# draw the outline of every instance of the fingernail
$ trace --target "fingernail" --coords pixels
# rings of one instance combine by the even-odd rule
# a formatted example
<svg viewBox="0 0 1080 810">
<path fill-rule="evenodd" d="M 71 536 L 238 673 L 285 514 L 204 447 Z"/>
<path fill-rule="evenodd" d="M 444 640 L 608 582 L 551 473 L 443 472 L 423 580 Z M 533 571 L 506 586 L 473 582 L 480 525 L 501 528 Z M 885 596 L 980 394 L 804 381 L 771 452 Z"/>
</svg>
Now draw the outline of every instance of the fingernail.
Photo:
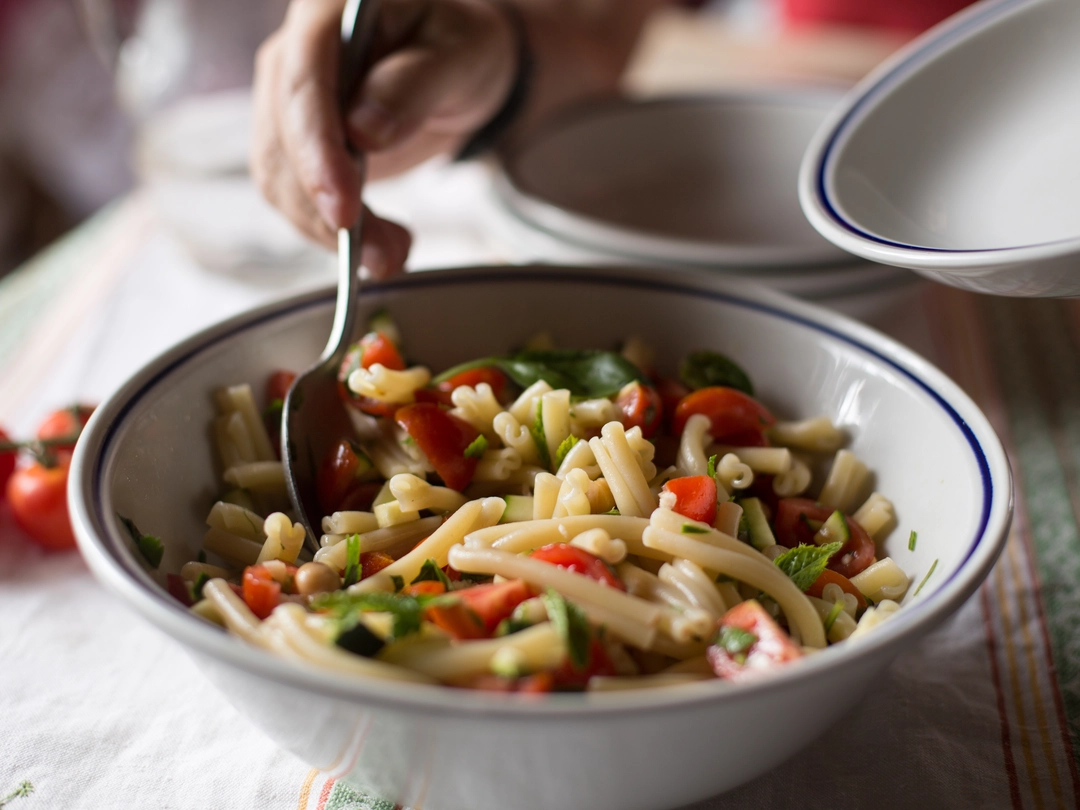
<svg viewBox="0 0 1080 810">
<path fill-rule="evenodd" d="M 339 227 L 340 227 L 336 217 L 337 211 L 336 201 L 333 195 L 324 191 L 315 192 L 314 203 L 319 214 L 330 228 L 332 232 L 336 232 Z"/>
<path fill-rule="evenodd" d="M 396 125 L 389 111 L 378 102 L 367 100 L 349 114 L 348 121 L 351 130 L 364 142 L 363 146 L 370 148 L 378 148 L 386 145 L 392 139 Z"/>
</svg>

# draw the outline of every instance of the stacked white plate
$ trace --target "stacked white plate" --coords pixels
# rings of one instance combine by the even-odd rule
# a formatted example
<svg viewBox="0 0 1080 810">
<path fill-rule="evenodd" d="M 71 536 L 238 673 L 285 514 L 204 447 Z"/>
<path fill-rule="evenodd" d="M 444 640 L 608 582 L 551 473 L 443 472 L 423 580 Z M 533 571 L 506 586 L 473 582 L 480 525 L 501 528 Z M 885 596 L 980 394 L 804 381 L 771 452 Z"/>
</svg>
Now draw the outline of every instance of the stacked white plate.
<svg viewBox="0 0 1080 810">
<path fill-rule="evenodd" d="M 620 100 L 578 109 L 559 117 L 507 157 L 495 185 L 505 214 L 506 241 L 517 260 L 577 263 L 617 263 L 702 269 L 749 278 L 797 296 L 830 304 L 911 288 L 915 277 L 907 271 L 858 260 L 826 241 L 809 225 L 798 203 L 797 182 L 800 162 L 812 136 L 842 96 L 833 89 L 810 87 L 776 87 L 703 96 L 673 97 L 644 101 Z"/>
</svg>

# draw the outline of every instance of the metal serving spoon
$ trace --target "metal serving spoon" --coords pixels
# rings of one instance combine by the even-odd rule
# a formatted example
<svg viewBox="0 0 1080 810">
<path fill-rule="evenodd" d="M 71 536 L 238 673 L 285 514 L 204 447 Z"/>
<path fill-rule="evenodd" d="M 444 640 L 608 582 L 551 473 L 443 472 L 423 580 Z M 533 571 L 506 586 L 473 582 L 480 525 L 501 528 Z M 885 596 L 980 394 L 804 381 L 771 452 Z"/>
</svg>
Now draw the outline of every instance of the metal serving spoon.
<svg viewBox="0 0 1080 810">
<path fill-rule="evenodd" d="M 335 441 L 353 432 L 350 420 L 338 393 L 337 374 L 355 330 L 360 282 L 360 257 L 363 229 L 363 209 L 354 226 L 338 231 L 338 285 L 334 318 L 329 339 L 317 363 L 297 378 L 286 396 L 282 415 L 281 450 L 288 492 L 293 506 L 307 532 L 307 544 L 313 551 L 318 549 L 320 514 L 315 483 L 319 461 Z M 342 16 L 339 76 L 339 104 L 343 113 L 368 65 L 379 0 L 348 0 Z M 363 154 L 354 153 L 363 175 Z"/>
</svg>

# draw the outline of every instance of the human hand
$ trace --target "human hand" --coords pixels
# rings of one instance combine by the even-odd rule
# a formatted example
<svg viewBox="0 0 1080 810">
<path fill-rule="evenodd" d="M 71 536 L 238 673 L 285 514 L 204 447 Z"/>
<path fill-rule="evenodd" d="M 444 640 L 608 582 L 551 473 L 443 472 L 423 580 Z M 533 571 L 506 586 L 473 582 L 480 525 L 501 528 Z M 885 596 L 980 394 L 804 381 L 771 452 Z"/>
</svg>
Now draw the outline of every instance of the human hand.
<svg viewBox="0 0 1080 810">
<path fill-rule="evenodd" d="M 486 0 L 383 0 L 375 35 L 375 62 L 343 118 L 336 99 L 342 0 L 292 0 L 283 25 L 259 48 L 255 74 L 255 133 L 251 161 L 252 174 L 265 196 L 309 237 L 333 249 L 338 228 L 351 226 L 360 214 L 361 172 L 346 148 L 346 139 L 367 155 L 367 175 L 372 179 L 401 172 L 435 155 L 454 152 L 502 106 L 512 83 L 517 60 L 514 30 L 500 9 Z M 412 239 L 403 227 L 366 212 L 362 262 L 378 278 L 401 270 Z"/>
</svg>

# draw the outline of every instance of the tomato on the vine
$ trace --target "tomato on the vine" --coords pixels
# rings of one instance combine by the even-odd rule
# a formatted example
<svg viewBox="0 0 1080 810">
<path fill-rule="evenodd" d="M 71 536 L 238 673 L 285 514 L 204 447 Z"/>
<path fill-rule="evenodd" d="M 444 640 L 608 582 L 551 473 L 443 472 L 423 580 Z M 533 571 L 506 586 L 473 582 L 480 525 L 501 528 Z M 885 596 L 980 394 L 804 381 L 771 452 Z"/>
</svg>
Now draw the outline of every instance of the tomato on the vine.
<svg viewBox="0 0 1080 810">
<path fill-rule="evenodd" d="M 46 548 L 56 550 L 69 549 L 75 547 L 75 538 L 70 522 L 66 496 L 70 454 L 64 451 L 56 453 L 56 463 L 49 467 L 38 462 L 16 469 L 7 482 L 6 491 L 16 522 L 33 541 Z"/>
<path fill-rule="evenodd" d="M 51 444 L 51 449 L 72 451 L 75 445 L 75 441 L 81 433 L 95 409 L 95 405 L 75 404 L 69 407 L 52 412 L 45 419 L 38 428 L 36 436 L 40 440 L 52 443 L 71 437 L 71 443 Z"/>
</svg>

